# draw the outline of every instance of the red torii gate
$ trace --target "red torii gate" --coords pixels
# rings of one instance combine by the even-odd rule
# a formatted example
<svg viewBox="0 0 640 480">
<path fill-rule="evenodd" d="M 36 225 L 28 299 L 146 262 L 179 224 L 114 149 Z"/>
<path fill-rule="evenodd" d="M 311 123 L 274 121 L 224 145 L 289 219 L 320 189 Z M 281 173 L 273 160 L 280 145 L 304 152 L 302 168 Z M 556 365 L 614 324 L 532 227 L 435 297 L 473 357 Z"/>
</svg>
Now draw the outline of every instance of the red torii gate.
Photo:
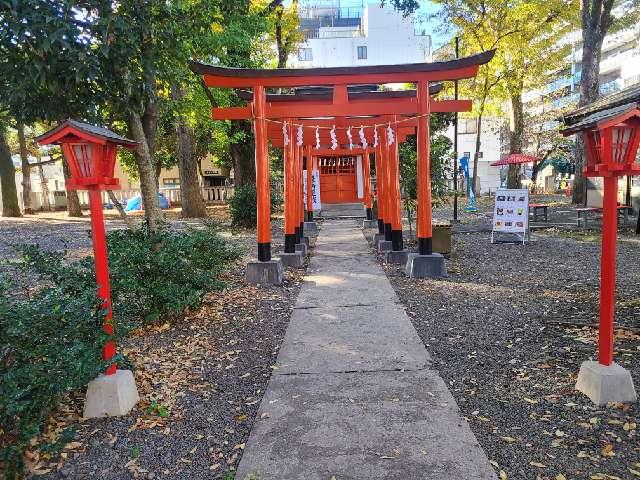
<svg viewBox="0 0 640 480">
<path fill-rule="evenodd" d="M 194 62 L 191 66 L 192 71 L 201 75 L 206 86 L 241 89 L 252 88 L 252 100 L 247 106 L 212 108 L 212 118 L 221 120 L 254 119 L 256 173 L 258 262 L 248 264 L 247 275 L 251 280 L 262 283 L 280 283 L 282 275 L 281 263 L 271 261 L 269 173 L 267 144 L 268 136 L 267 121 L 294 118 L 335 117 L 337 124 L 339 118 L 369 117 L 385 115 L 398 116 L 414 116 L 417 122 L 418 186 L 418 204 L 417 221 L 418 255 L 432 256 L 431 199 L 429 150 L 429 113 L 434 112 L 469 111 L 472 103 L 466 100 L 431 100 L 429 94 L 429 83 L 471 78 L 477 74 L 479 66 L 490 61 L 495 51 L 487 51 L 473 56 L 442 62 L 393 65 L 301 69 L 248 69 L 223 67 Z M 349 85 L 377 85 L 389 83 L 413 83 L 417 85 L 414 96 L 399 95 L 390 101 L 373 96 L 347 92 Z M 303 102 L 281 98 L 268 100 L 265 88 L 315 87 L 333 86 L 331 97 L 315 99 Z M 397 155 L 397 141 L 389 153 L 392 157 Z M 390 169 L 390 175 L 399 176 L 397 169 Z M 381 132 L 383 145 L 385 132 Z"/>
</svg>

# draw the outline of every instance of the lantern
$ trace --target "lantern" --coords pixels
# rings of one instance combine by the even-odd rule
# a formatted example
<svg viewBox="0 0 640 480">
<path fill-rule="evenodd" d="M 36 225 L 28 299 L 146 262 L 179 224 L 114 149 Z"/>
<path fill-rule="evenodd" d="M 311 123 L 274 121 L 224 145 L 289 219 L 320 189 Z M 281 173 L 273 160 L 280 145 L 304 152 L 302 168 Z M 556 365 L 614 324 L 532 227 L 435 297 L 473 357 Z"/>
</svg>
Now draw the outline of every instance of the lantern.
<svg viewBox="0 0 640 480">
<path fill-rule="evenodd" d="M 121 146 L 130 149 L 136 148 L 137 143 L 122 137 L 107 129 L 69 119 L 54 129 L 35 139 L 41 145 L 56 144 L 60 145 L 70 170 L 70 177 L 66 183 L 67 190 L 88 189 L 91 214 L 92 238 L 98 294 L 102 307 L 106 312 L 103 323 L 103 331 L 111 337 L 114 333 L 114 328 L 110 292 L 110 283 L 101 191 L 106 189 L 110 190 L 119 188 L 119 182 L 114 176 L 117 146 Z M 115 356 L 116 348 L 113 339 L 108 339 L 102 350 L 102 358 L 109 363 L 104 375 L 90 383 L 87 392 L 84 417 L 93 417 L 121 415 L 129 412 L 138 399 L 138 395 L 132 373 L 127 370 L 118 370 L 115 362 L 111 361 Z"/>
<path fill-rule="evenodd" d="M 587 156 L 587 163 L 584 170 L 585 176 L 592 177 L 635 175 L 640 174 L 640 165 L 636 161 L 636 154 L 640 140 L 640 109 L 632 109 L 622 115 L 618 115 L 603 122 L 597 123 L 590 128 L 583 130 Z"/>
</svg>

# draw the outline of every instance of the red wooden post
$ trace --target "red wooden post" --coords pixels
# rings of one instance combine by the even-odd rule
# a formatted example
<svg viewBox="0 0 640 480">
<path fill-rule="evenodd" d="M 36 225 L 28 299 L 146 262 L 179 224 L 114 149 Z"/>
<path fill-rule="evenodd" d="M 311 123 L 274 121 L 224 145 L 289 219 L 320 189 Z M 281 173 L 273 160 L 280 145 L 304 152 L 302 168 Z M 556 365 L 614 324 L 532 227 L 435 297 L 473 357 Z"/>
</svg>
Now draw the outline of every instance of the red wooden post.
<svg viewBox="0 0 640 480">
<path fill-rule="evenodd" d="M 366 220 L 373 220 L 372 209 L 371 186 L 370 161 L 370 149 L 367 145 L 362 156 L 363 174 L 364 200 L 366 211 Z"/>
<path fill-rule="evenodd" d="M 306 200 L 307 212 L 307 221 L 313 221 L 313 186 L 312 173 L 313 161 L 312 148 L 309 144 L 306 148 L 306 162 L 307 196 Z"/>
<path fill-rule="evenodd" d="M 604 189 L 602 231 L 601 260 L 600 318 L 598 349 L 598 359 L 600 364 L 610 366 L 613 361 L 613 334 L 616 276 L 616 248 L 617 226 L 617 200 L 618 178 L 611 175 L 604 177 Z"/>
<path fill-rule="evenodd" d="M 391 206 L 392 210 L 392 229 L 391 233 L 392 237 L 392 250 L 398 251 L 403 249 L 402 224 L 402 211 L 400 187 L 399 168 L 399 157 L 398 146 L 399 140 L 396 132 L 394 143 L 389 146 L 390 189 L 392 202 Z"/>
<path fill-rule="evenodd" d="M 290 124 L 286 129 L 290 140 L 289 145 L 284 145 L 283 150 L 284 174 L 284 213 L 285 217 L 284 222 L 285 243 L 284 248 L 285 253 L 295 253 L 296 229 L 295 212 L 296 204 L 294 190 L 294 181 L 295 179 L 294 170 L 293 145 L 291 141 L 292 130 Z"/>
<path fill-rule="evenodd" d="M 382 143 L 382 165 L 384 173 L 384 184 L 385 224 L 385 230 L 384 232 L 386 241 L 392 241 L 392 223 L 394 215 L 393 198 L 393 191 L 391 175 L 391 166 L 390 151 L 388 143 L 388 137 L 386 127 L 382 127 L 382 134 L 380 140 Z"/>
<path fill-rule="evenodd" d="M 296 147 L 298 162 L 298 178 L 299 190 L 298 194 L 299 214 L 299 221 L 300 237 L 304 236 L 305 207 L 304 186 L 303 187 L 304 176 L 303 163 L 304 151 L 304 147 L 301 145 Z"/>
<path fill-rule="evenodd" d="M 266 97 L 264 88 L 261 84 L 254 87 L 253 97 L 255 117 L 254 123 L 255 137 L 256 186 L 257 192 L 257 227 L 258 261 L 271 261 L 270 193 L 269 173 L 269 163 L 267 143 L 267 130 L 265 117 L 266 105 Z"/>
<path fill-rule="evenodd" d="M 429 116 L 430 111 L 429 86 L 428 81 L 422 81 L 417 84 L 418 113 L 419 117 L 418 121 L 417 144 L 417 184 L 418 196 L 417 219 L 417 229 L 418 251 L 420 255 L 432 255 L 432 217 L 431 194 L 430 161 Z"/>
<path fill-rule="evenodd" d="M 385 225 L 384 217 L 385 215 L 383 197 L 384 181 L 382 155 L 382 147 L 379 139 L 378 144 L 375 148 L 376 185 L 378 229 L 379 234 L 384 234 L 384 223 Z"/>
<path fill-rule="evenodd" d="M 94 255 L 96 281 L 98 288 L 98 296 L 101 300 L 102 307 L 106 312 L 103 323 L 103 331 L 109 335 L 114 335 L 114 330 L 111 297 L 110 296 L 110 283 L 103 212 L 103 207 L 101 193 L 99 189 L 90 189 L 88 192 L 91 216 L 92 240 Z M 115 342 L 111 339 L 102 347 L 102 356 L 104 360 L 111 360 L 115 355 L 116 351 Z M 112 363 L 106 368 L 105 375 L 111 375 L 116 373 L 116 363 Z"/>
</svg>

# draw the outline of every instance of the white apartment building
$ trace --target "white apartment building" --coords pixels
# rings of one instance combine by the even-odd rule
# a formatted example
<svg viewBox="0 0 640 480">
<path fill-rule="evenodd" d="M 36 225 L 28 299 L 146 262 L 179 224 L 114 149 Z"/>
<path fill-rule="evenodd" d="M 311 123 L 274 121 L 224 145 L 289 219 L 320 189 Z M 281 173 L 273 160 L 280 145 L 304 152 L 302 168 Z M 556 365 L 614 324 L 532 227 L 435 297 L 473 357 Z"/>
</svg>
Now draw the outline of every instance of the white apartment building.
<svg viewBox="0 0 640 480">
<path fill-rule="evenodd" d="M 381 8 L 379 0 L 363 1 L 360 6 L 341 6 L 341 0 L 309 0 L 301 2 L 299 8 L 300 26 L 305 38 L 297 53 L 290 57 L 288 65 L 294 68 L 333 67 L 428 62 L 431 57 L 431 37 L 417 27 L 412 16 L 405 17 L 391 7 Z"/>
</svg>

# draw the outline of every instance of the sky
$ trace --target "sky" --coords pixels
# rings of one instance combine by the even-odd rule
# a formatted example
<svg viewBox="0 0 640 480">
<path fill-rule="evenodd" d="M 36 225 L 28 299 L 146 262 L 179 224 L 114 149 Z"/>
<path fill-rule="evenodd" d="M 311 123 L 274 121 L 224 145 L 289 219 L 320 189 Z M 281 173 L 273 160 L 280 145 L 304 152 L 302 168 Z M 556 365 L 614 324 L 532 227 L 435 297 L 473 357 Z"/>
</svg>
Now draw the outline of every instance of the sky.
<svg viewBox="0 0 640 480">
<path fill-rule="evenodd" d="M 428 16 L 438 12 L 439 6 L 430 1 L 426 0 L 419 0 L 421 6 L 416 15 L 417 24 L 419 25 L 431 36 L 434 50 L 439 47 L 449 38 L 436 31 L 438 20 L 433 20 L 429 21 Z M 361 6 L 363 2 L 372 4 L 374 3 L 378 3 L 379 0 L 341 0 L 340 3 L 341 7 Z M 289 0 L 285 0 L 283 4 L 288 5 L 292 2 Z"/>
</svg>

